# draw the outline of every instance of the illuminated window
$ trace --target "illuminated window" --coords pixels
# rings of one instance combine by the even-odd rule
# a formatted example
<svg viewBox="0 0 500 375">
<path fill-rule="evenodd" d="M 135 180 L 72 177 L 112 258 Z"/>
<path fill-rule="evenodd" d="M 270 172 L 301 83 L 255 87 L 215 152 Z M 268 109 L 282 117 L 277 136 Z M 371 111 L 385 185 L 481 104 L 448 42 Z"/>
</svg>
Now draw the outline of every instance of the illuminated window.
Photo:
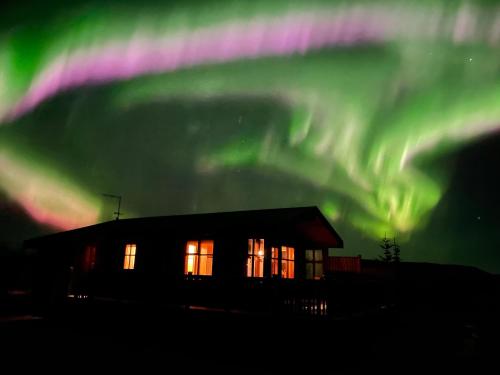
<svg viewBox="0 0 500 375">
<path fill-rule="evenodd" d="M 94 246 L 87 246 L 84 252 L 82 268 L 84 272 L 88 272 L 94 269 L 95 268 L 96 258 L 96 247 Z"/>
<path fill-rule="evenodd" d="M 323 250 L 306 250 L 305 254 L 306 260 L 306 279 L 312 279 L 319 280 L 323 275 Z"/>
<path fill-rule="evenodd" d="M 294 277 L 294 248 L 292 247 L 282 246 L 281 249 L 281 267 L 282 265 L 281 273 L 281 277 L 285 279 L 293 279 Z"/>
<path fill-rule="evenodd" d="M 187 275 L 204 275 L 208 276 L 212 275 L 213 253 L 214 244 L 213 240 L 203 240 L 201 241 L 193 240 L 187 242 L 185 253 L 185 268 L 184 273 Z"/>
<path fill-rule="evenodd" d="M 264 256 L 265 252 L 264 247 L 264 239 L 248 239 L 248 245 L 247 268 L 247 277 L 264 277 Z"/>
<path fill-rule="evenodd" d="M 136 244 L 126 244 L 125 248 L 125 252 L 123 269 L 128 270 L 133 270 L 135 267 L 136 247 L 137 248 Z"/>
<path fill-rule="evenodd" d="M 272 247 L 271 250 L 271 275 L 275 277 L 279 276 L 279 248 L 275 247 Z"/>
</svg>

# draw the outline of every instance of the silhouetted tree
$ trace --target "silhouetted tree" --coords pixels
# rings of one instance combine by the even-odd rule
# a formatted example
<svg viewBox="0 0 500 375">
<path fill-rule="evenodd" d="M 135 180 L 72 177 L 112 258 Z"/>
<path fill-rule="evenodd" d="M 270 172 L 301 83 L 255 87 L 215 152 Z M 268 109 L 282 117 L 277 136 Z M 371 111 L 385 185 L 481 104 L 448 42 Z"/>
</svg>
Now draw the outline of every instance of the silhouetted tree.
<svg viewBox="0 0 500 375">
<path fill-rule="evenodd" d="M 400 261 L 400 248 L 399 244 L 397 244 L 395 239 L 394 237 L 393 244 L 393 250 L 392 261 L 396 263 L 399 263 Z"/>
<path fill-rule="evenodd" d="M 384 237 L 379 245 L 384 251 L 384 252 L 383 256 L 380 256 L 379 259 L 384 262 L 389 263 L 393 260 L 393 256 L 391 250 L 394 245 L 395 244 L 391 244 L 390 240 L 385 236 Z"/>
<path fill-rule="evenodd" d="M 392 241 L 385 236 L 381 239 L 381 243 L 378 245 L 384 250 L 384 254 L 381 256 L 379 256 L 379 260 L 388 263 L 400 263 L 400 245 L 396 241 L 395 236 Z"/>
</svg>

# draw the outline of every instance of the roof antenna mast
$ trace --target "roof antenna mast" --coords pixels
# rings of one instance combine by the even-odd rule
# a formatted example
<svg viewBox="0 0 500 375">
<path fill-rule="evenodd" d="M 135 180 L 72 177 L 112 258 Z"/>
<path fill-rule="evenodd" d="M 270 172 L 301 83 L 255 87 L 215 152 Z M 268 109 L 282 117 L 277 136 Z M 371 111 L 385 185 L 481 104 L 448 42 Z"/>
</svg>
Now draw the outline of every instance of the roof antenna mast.
<svg viewBox="0 0 500 375">
<path fill-rule="evenodd" d="M 103 193 L 102 195 L 106 197 L 113 198 L 118 200 L 118 204 L 117 211 L 114 212 L 114 215 L 116 215 L 116 220 L 119 220 L 119 218 L 121 214 L 120 210 L 121 206 L 121 202 L 122 196 L 110 194 Z"/>
</svg>

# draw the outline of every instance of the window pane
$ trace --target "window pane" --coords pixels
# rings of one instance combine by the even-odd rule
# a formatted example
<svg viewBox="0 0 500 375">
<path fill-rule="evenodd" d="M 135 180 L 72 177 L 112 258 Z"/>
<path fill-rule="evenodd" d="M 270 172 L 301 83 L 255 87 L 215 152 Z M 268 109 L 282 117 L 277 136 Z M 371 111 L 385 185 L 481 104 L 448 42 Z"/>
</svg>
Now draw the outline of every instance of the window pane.
<svg viewBox="0 0 500 375">
<path fill-rule="evenodd" d="M 213 256 L 208 256 L 207 258 L 207 262 L 206 275 L 212 275 L 213 265 Z"/>
<path fill-rule="evenodd" d="M 126 269 L 134 269 L 135 265 L 135 256 L 127 255 L 124 258 L 124 264 L 123 268 Z"/>
<path fill-rule="evenodd" d="M 198 245 L 198 241 L 188 241 L 186 247 L 186 253 L 189 254 L 196 254 L 197 252 Z"/>
<path fill-rule="evenodd" d="M 246 275 L 248 277 L 252 277 L 252 257 L 250 254 L 247 258 Z"/>
<path fill-rule="evenodd" d="M 315 271 L 314 278 L 317 279 L 321 279 L 321 278 L 323 275 L 323 264 L 321 263 L 315 263 Z"/>
<path fill-rule="evenodd" d="M 293 260 L 294 258 L 294 249 L 295 248 L 291 247 L 282 246 L 282 259 L 289 260 L 287 259 Z"/>
<path fill-rule="evenodd" d="M 198 275 L 206 275 L 207 273 L 207 269 L 208 257 L 206 256 L 199 256 L 199 270 Z"/>
<path fill-rule="evenodd" d="M 254 277 L 263 277 L 264 275 L 264 256 L 255 256 L 254 259 Z"/>
<path fill-rule="evenodd" d="M 203 240 L 202 242 L 201 240 L 200 253 L 200 254 L 205 255 L 211 255 L 213 254 L 213 250 L 214 244 L 213 240 Z"/>
<path fill-rule="evenodd" d="M 249 255 L 253 254 L 253 239 L 248 239 L 248 254 L 251 254 Z"/>
<path fill-rule="evenodd" d="M 272 259 L 271 267 L 272 275 L 275 276 L 279 275 L 279 270 L 278 268 L 279 264 L 279 260 L 275 258 Z M 277 248 L 275 248 L 276 250 L 277 253 Z"/>
<path fill-rule="evenodd" d="M 315 261 L 320 261 L 320 263 L 323 259 L 323 251 L 321 250 L 315 250 Z"/>
<path fill-rule="evenodd" d="M 188 255 L 186 256 L 185 269 L 185 274 L 196 274 L 195 272 L 196 266 L 195 268 L 196 255 Z"/>
<path fill-rule="evenodd" d="M 287 270 L 288 261 L 284 260 L 283 259 L 281 264 L 282 266 L 282 278 L 288 278 L 288 268 Z"/>
<path fill-rule="evenodd" d="M 135 256 L 136 252 L 136 245 L 134 244 L 132 245 L 130 245 L 130 255 Z"/>
<path fill-rule="evenodd" d="M 306 279 L 313 279 L 314 276 L 313 271 L 314 273 L 313 267 L 313 263 L 306 263 Z"/>
<path fill-rule="evenodd" d="M 290 279 L 294 278 L 294 261 L 292 260 L 282 260 L 282 278 L 285 278 Z"/>
<path fill-rule="evenodd" d="M 184 273 L 187 275 L 191 274 L 192 275 L 198 275 L 198 241 L 187 241 L 186 246 L 186 251 L 185 262 Z"/>
<path fill-rule="evenodd" d="M 281 247 L 282 259 L 288 259 L 288 248 L 286 246 L 283 246 Z"/>
<path fill-rule="evenodd" d="M 199 275 L 212 275 L 212 256 L 199 256 L 200 260 Z"/>
<path fill-rule="evenodd" d="M 305 253 L 305 257 L 306 261 L 313 261 L 314 257 L 314 251 L 312 250 L 306 250 Z"/>
<path fill-rule="evenodd" d="M 264 255 L 264 239 L 256 239 L 255 242 L 255 254 L 262 255 Z"/>
<path fill-rule="evenodd" d="M 276 247 L 272 247 L 272 258 L 278 259 L 279 255 L 278 252 L 278 248 Z"/>
</svg>

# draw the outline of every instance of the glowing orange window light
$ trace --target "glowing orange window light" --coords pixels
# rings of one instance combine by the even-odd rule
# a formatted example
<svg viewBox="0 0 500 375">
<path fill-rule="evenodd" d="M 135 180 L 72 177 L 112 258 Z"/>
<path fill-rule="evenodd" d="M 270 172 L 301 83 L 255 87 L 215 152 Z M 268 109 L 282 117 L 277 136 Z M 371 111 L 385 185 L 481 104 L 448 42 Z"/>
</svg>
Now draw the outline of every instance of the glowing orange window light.
<svg viewBox="0 0 500 375">
<path fill-rule="evenodd" d="M 272 255 L 271 262 L 271 272 L 272 276 L 278 276 L 279 274 L 279 249 L 276 247 L 272 247 L 271 250 L 271 257 Z"/>
<path fill-rule="evenodd" d="M 253 275 L 253 257 L 254 247 L 254 243 L 253 239 L 248 239 L 248 253 L 246 267 L 246 276 L 248 277 L 252 277 Z"/>
<path fill-rule="evenodd" d="M 197 251 L 197 246 L 192 244 L 188 244 L 188 248 L 187 265 L 187 272 L 188 274 L 192 274 L 194 270 L 194 267 L 195 255 Z"/>
<path fill-rule="evenodd" d="M 257 239 L 259 240 L 255 240 L 255 245 L 256 243 L 255 250 L 256 250 L 254 254 L 254 277 L 263 277 L 264 275 L 264 239 Z"/>
<path fill-rule="evenodd" d="M 282 263 L 281 261 L 282 267 L 282 278 L 291 279 L 295 278 L 294 277 L 294 259 L 295 251 L 293 247 L 282 246 L 281 248 L 282 252 Z"/>
<path fill-rule="evenodd" d="M 133 270 L 135 267 L 136 247 L 137 248 L 136 244 L 126 244 L 125 248 L 125 252 L 123 269 L 128 270 Z"/>
<path fill-rule="evenodd" d="M 264 260 L 265 254 L 264 239 L 248 239 L 248 252 L 246 270 L 246 277 L 264 277 Z"/>
<path fill-rule="evenodd" d="M 212 275 L 213 258 L 214 240 L 204 240 L 200 241 L 192 240 L 186 243 L 185 263 L 184 274 L 189 275 L 203 275 L 208 276 Z"/>
<path fill-rule="evenodd" d="M 248 254 L 251 255 L 253 254 L 253 239 L 248 239 Z"/>
<path fill-rule="evenodd" d="M 213 256 L 213 252 L 214 244 L 213 240 L 202 240 L 200 243 L 200 253 L 199 270 L 198 274 L 208 276 L 212 275 Z"/>
<path fill-rule="evenodd" d="M 288 271 L 288 275 L 290 279 L 293 279 L 294 277 L 294 256 L 295 252 L 294 248 L 289 248 L 289 252 Z"/>
</svg>

